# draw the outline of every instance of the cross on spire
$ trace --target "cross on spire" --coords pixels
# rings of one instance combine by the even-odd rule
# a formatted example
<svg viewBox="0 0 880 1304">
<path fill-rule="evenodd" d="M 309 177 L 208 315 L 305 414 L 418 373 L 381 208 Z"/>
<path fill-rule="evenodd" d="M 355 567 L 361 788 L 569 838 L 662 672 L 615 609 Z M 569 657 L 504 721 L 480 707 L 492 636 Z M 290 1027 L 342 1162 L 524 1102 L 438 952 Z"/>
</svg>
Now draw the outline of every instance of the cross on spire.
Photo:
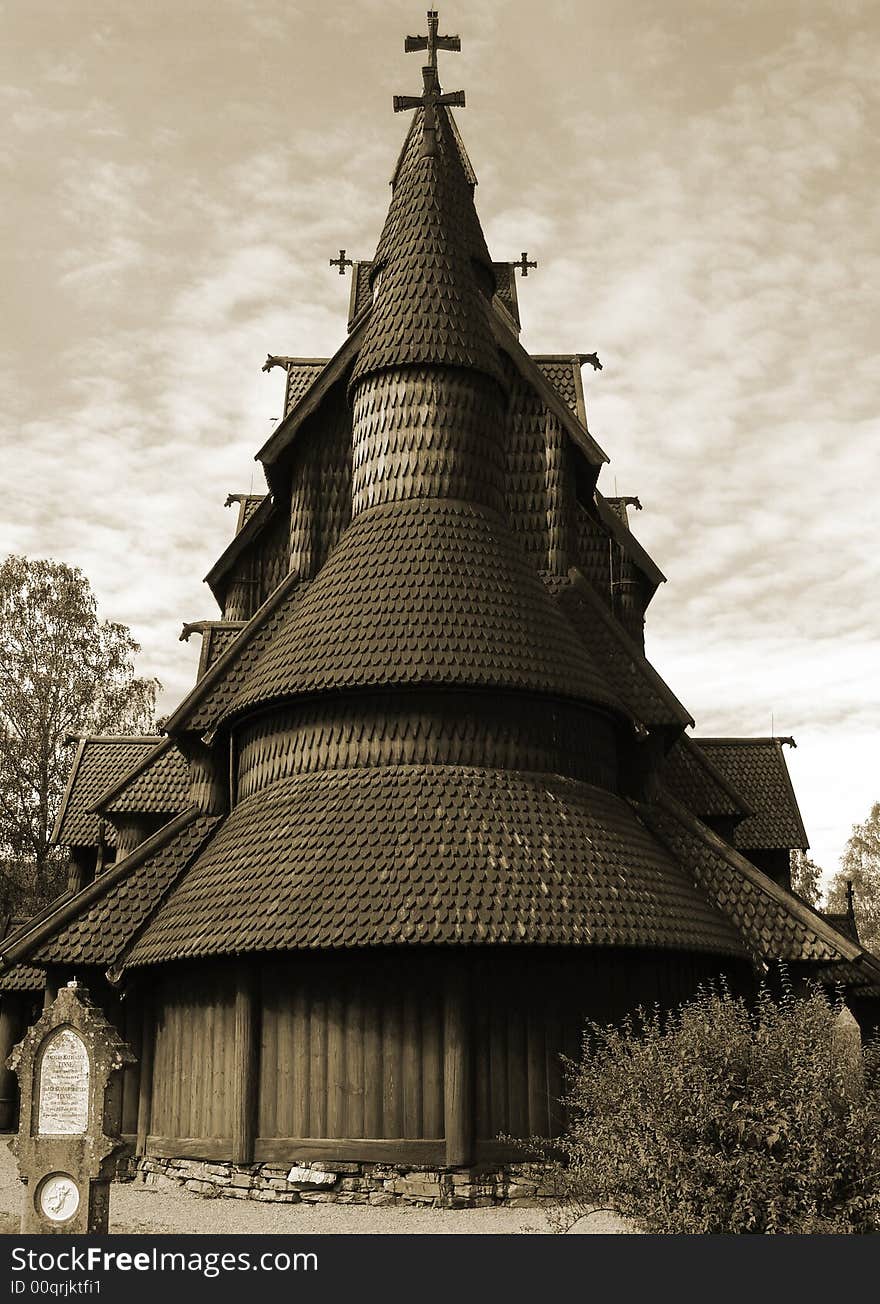
<svg viewBox="0 0 880 1304">
<path fill-rule="evenodd" d="M 527 252 L 523 251 L 521 254 L 520 259 L 512 264 L 513 268 L 521 271 L 523 276 L 527 277 L 529 268 L 537 269 L 537 261 L 528 261 Z"/>
<path fill-rule="evenodd" d="M 461 44 L 459 36 L 438 35 L 438 10 L 427 10 L 427 16 L 428 36 L 406 36 L 405 41 L 405 52 L 412 52 L 426 49 L 428 53 L 428 63 L 432 68 L 437 69 L 437 49 L 460 52 Z"/>
<path fill-rule="evenodd" d="M 339 275 L 343 276 L 347 267 L 353 267 L 354 263 L 352 259 L 346 258 L 346 252 L 344 248 L 339 249 L 339 258 L 330 258 L 329 263 L 331 267 L 338 266 Z"/>
<path fill-rule="evenodd" d="M 428 36 L 405 37 L 405 52 L 427 50 L 429 62 L 422 68 L 423 82 L 423 92 L 421 96 L 393 96 L 394 112 L 423 108 L 423 155 L 436 155 L 436 109 L 440 106 L 450 106 L 465 107 L 465 92 L 442 93 L 437 69 L 437 49 L 460 51 L 461 45 L 459 36 L 438 36 L 438 12 L 430 9 L 427 13 Z"/>
</svg>

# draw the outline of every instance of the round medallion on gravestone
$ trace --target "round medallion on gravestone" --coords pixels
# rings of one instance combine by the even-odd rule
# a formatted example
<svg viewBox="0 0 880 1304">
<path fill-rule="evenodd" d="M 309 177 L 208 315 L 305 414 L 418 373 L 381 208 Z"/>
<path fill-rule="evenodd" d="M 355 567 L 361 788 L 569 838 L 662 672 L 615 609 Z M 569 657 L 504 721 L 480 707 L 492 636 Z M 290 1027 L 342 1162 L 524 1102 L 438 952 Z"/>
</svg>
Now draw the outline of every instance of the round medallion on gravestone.
<svg viewBox="0 0 880 1304">
<path fill-rule="evenodd" d="M 36 1205 L 39 1212 L 53 1222 L 64 1222 L 74 1217 L 80 1205 L 80 1193 L 75 1179 L 69 1174 L 59 1172 L 48 1175 L 40 1184 L 36 1193 Z"/>
<path fill-rule="evenodd" d="M 88 1127 L 89 1099 L 89 1055 L 83 1040 L 73 1028 L 62 1027 L 47 1038 L 40 1053 L 38 1076 L 38 1102 L 36 1131 L 38 1135 L 75 1135 L 85 1133 Z"/>
</svg>

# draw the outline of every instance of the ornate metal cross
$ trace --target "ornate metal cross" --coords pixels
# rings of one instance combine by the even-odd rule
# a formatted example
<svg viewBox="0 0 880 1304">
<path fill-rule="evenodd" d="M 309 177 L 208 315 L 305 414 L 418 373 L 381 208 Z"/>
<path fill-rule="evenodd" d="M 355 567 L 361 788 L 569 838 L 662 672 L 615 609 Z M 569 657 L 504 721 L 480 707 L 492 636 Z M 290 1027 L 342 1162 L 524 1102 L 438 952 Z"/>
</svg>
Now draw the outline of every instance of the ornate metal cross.
<svg viewBox="0 0 880 1304">
<path fill-rule="evenodd" d="M 339 274 L 341 276 L 345 274 L 346 267 L 353 267 L 354 263 L 353 260 L 346 258 L 346 251 L 342 247 L 339 252 L 339 257 L 335 259 L 331 258 L 329 261 L 330 267 L 338 266 Z"/>
<path fill-rule="evenodd" d="M 427 15 L 428 36 L 406 36 L 405 41 L 405 52 L 428 50 L 428 63 L 432 68 L 437 69 L 437 50 L 442 49 L 460 52 L 461 44 L 459 36 L 438 35 L 438 10 L 428 10 Z"/>
<path fill-rule="evenodd" d="M 437 67 L 437 49 L 460 51 L 461 45 L 459 36 L 442 36 L 437 34 L 438 12 L 430 9 L 427 13 L 428 36 L 406 36 L 405 41 L 405 52 L 427 50 L 429 62 L 422 69 L 424 90 L 421 96 L 393 96 L 394 111 L 398 112 L 422 107 L 424 111 L 423 124 L 423 155 L 436 155 L 436 109 L 440 106 L 450 106 L 465 107 L 465 93 L 461 91 L 445 94 L 441 92 Z"/>
<path fill-rule="evenodd" d="M 521 271 L 523 276 L 527 277 L 529 268 L 537 269 L 537 261 L 528 261 L 527 252 L 523 251 L 519 260 L 512 264 L 513 268 Z"/>
</svg>

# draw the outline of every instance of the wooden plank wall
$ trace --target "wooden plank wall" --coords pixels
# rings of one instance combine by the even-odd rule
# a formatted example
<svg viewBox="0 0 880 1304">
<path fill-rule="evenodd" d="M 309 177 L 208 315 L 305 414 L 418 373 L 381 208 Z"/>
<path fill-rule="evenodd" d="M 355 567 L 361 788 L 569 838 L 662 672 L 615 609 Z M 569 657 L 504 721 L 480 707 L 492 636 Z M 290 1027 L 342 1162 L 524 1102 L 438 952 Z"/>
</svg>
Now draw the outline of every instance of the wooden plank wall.
<svg viewBox="0 0 880 1304">
<path fill-rule="evenodd" d="M 310 1154 L 340 1158 L 408 1158 L 416 1162 L 444 1162 L 444 998 L 448 968 L 460 979 L 461 999 L 456 1035 L 468 1042 L 467 1067 L 458 1089 L 464 1093 L 462 1134 L 473 1135 L 479 1155 L 500 1136 L 556 1135 L 564 1125 L 562 1055 L 577 1059 L 584 1023 L 617 1021 L 639 1005 L 672 1007 L 725 967 L 718 958 L 589 949 L 510 947 L 451 952 L 433 948 L 252 958 L 241 962 L 253 976 L 255 1054 L 246 1084 L 235 1074 L 235 965 L 225 962 L 184 965 L 161 976 L 151 992 L 156 1026 L 149 1152 L 220 1158 L 231 1158 L 236 1100 L 251 1090 L 256 1094 L 255 1157 L 260 1160 Z M 125 1101 L 128 1126 L 132 1125 L 133 1097 Z"/>
<path fill-rule="evenodd" d="M 194 965 L 181 972 L 164 974 L 154 988 L 155 1014 L 155 1034 L 150 1135 L 175 1138 L 229 1138 L 231 1134 L 234 1028 L 234 994 L 231 969 L 216 965 L 205 967 Z"/>
<path fill-rule="evenodd" d="M 398 953 L 394 958 L 363 954 L 358 958 L 317 956 L 266 962 L 263 971 L 263 1003 L 258 1134 L 261 1138 L 382 1138 L 435 1139 L 443 1137 L 443 1050 L 442 991 L 427 976 L 422 957 Z"/>
</svg>

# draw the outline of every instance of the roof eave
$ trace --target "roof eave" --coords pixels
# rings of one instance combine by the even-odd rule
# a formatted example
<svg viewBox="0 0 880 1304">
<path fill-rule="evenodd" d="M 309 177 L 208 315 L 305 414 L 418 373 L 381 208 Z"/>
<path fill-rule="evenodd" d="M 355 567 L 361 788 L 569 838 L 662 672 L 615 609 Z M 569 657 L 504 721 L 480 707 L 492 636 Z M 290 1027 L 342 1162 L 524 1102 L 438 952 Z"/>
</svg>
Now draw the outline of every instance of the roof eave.
<svg viewBox="0 0 880 1304">
<path fill-rule="evenodd" d="M 91 905 L 201 814 L 197 806 L 191 806 L 172 819 L 153 835 L 138 846 L 131 854 L 108 869 L 73 896 L 67 895 L 47 914 L 27 922 L 17 934 L 0 946 L 0 975 L 26 958 L 35 947 L 48 940 L 54 933 L 74 920 L 81 910 Z"/>
<path fill-rule="evenodd" d="M 353 327 L 346 339 L 293 408 L 283 418 L 267 441 L 255 456 L 267 470 L 276 464 L 289 448 L 306 419 L 313 414 L 331 387 L 343 374 L 346 367 L 357 352 L 365 326 L 370 314 L 366 310 Z"/>
</svg>

